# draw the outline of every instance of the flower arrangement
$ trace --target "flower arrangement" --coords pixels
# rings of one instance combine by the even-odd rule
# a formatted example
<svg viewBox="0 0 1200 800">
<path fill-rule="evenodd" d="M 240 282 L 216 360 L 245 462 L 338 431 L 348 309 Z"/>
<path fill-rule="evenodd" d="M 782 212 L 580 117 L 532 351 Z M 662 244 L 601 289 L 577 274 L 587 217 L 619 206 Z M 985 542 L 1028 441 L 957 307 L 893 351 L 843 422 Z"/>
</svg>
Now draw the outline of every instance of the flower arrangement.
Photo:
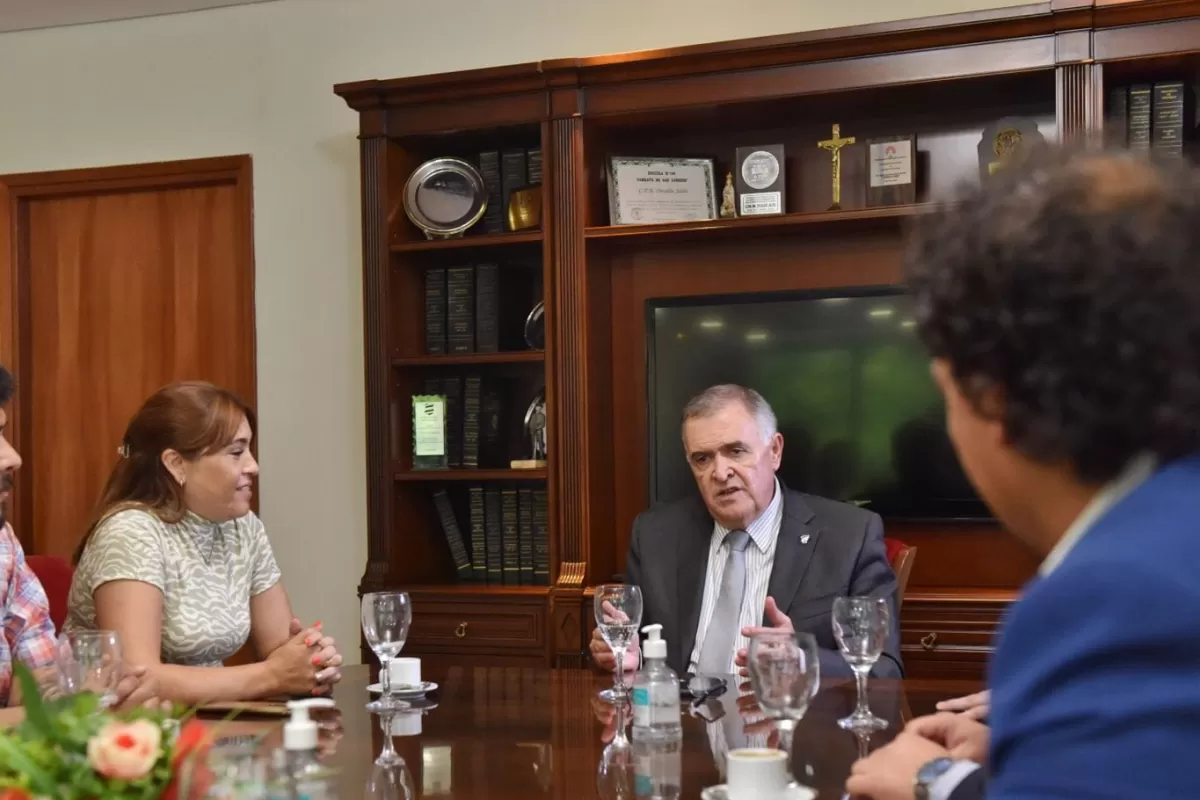
<svg viewBox="0 0 1200 800">
<path fill-rule="evenodd" d="M 42 699 L 34 675 L 20 663 L 13 664 L 25 701 L 26 720 L 9 731 L 0 732 L 0 800 L 51 798 L 58 800 L 197 800 L 204 797 L 213 779 L 205 761 L 212 741 L 209 730 L 196 719 L 180 719 L 172 712 L 141 708 L 123 712 L 102 710 L 99 696 L 87 692 L 51 700 Z"/>
</svg>

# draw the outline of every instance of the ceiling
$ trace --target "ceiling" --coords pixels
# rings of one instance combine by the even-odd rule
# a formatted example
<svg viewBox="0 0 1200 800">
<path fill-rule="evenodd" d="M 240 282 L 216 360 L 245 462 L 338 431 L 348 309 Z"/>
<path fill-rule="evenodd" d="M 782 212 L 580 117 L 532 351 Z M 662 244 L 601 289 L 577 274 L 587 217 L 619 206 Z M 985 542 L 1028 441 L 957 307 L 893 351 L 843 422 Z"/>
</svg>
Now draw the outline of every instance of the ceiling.
<svg viewBox="0 0 1200 800">
<path fill-rule="evenodd" d="M 266 0 L 0 0 L 0 33 L 6 32 L 135 18 L 270 1 Z"/>
</svg>

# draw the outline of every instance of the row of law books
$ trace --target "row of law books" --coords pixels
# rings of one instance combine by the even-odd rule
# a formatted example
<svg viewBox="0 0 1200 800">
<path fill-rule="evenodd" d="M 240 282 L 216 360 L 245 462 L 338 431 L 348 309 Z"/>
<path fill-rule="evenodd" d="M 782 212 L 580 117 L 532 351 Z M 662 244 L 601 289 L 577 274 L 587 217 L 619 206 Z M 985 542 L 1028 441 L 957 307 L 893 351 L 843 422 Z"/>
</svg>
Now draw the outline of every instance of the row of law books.
<svg viewBox="0 0 1200 800">
<path fill-rule="evenodd" d="M 467 503 L 465 524 L 460 523 L 460 516 L 449 492 L 444 489 L 434 492 L 433 501 L 460 581 L 503 586 L 527 586 L 550 585 L 548 498 L 545 486 L 473 485 L 467 488 Z"/>
</svg>

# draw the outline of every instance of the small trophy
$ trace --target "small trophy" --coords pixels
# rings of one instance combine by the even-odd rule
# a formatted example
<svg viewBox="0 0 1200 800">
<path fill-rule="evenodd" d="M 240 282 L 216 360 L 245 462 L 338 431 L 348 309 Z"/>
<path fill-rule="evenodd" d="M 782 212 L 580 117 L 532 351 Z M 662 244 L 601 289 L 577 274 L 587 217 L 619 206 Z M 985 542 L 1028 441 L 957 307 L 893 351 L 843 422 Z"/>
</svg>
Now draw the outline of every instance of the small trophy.
<svg viewBox="0 0 1200 800">
<path fill-rule="evenodd" d="M 537 469 L 547 467 L 547 420 L 545 394 L 543 389 L 531 403 L 524 417 L 524 430 L 532 445 L 532 458 L 512 461 L 510 465 L 512 469 Z"/>
<path fill-rule="evenodd" d="M 427 469 L 443 470 L 448 468 L 448 457 L 446 427 L 446 411 L 447 399 L 445 395 L 414 395 L 412 399 L 413 413 L 413 470 Z"/>
<path fill-rule="evenodd" d="M 984 130 L 978 148 L 980 176 L 982 180 L 1002 170 L 1011 163 L 1021 158 L 1028 152 L 1045 144 L 1045 139 L 1034 120 L 1021 117 L 1007 117 L 993 123 Z"/>
</svg>

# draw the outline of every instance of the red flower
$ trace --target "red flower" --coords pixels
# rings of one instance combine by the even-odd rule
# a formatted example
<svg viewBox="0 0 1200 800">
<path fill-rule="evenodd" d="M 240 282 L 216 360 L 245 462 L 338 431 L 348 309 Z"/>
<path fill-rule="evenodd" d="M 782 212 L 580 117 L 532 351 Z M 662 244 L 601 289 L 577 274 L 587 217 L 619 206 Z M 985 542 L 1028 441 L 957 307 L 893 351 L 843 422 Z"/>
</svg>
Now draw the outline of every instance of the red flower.
<svg viewBox="0 0 1200 800">
<path fill-rule="evenodd" d="M 175 744 L 175 753 L 172 760 L 173 779 L 161 796 L 161 800 L 198 800 L 205 797 L 213 781 L 213 774 L 207 763 L 207 757 L 213 742 L 211 732 L 204 724 L 196 720 L 191 720 L 180 731 Z M 180 794 L 183 784 L 187 784 L 188 794 L 184 796 Z"/>
<path fill-rule="evenodd" d="M 0 800 L 31 800 L 31 796 L 22 790 L 14 788 L 9 788 L 7 789 L 0 790 Z"/>
</svg>

